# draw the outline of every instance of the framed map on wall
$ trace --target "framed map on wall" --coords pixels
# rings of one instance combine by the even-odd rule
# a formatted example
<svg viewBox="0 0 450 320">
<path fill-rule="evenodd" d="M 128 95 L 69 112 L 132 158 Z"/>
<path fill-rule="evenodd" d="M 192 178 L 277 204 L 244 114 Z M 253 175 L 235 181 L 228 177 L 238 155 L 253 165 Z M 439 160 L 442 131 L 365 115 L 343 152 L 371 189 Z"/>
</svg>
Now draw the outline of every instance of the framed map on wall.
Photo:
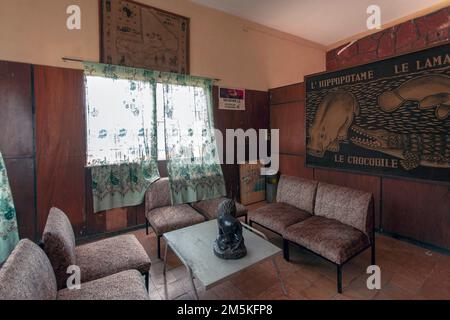
<svg viewBox="0 0 450 320">
<path fill-rule="evenodd" d="M 306 89 L 307 103 L 306 108 L 307 166 L 360 172 L 368 174 L 403 177 L 450 183 L 450 44 L 444 44 L 424 50 L 338 71 L 318 74 L 306 77 Z"/>
<path fill-rule="evenodd" d="M 100 0 L 101 50 L 101 62 L 103 63 L 161 71 L 185 74 L 189 74 L 189 18 L 181 16 L 128 0 Z"/>
</svg>

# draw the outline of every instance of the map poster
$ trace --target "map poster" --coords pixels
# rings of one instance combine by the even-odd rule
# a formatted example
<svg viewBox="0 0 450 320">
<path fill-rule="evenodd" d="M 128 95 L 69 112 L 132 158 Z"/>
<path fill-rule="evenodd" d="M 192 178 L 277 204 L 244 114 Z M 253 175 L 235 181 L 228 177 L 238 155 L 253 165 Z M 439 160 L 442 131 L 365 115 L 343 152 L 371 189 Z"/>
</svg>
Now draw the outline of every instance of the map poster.
<svg viewBox="0 0 450 320">
<path fill-rule="evenodd" d="M 100 0 L 101 20 L 101 62 L 104 63 L 152 70 L 185 74 L 189 74 L 189 18 L 184 17 L 128 0 Z"/>
<path fill-rule="evenodd" d="M 219 91 L 219 109 L 245 111 L 245 89 L 228 88 L 224 88 L 220 87 L 218 93 Z"/>
<path fill-rule="evenodd" d="M 424 50 L 343 70 L 313 75 L 306 78 L 306 137 L 307 149 L 306 164 L 310 167 L 319 167 L 360 172 L 368 174 L 402 177 L 450 183 L 450 43 Z"/>
</svg>

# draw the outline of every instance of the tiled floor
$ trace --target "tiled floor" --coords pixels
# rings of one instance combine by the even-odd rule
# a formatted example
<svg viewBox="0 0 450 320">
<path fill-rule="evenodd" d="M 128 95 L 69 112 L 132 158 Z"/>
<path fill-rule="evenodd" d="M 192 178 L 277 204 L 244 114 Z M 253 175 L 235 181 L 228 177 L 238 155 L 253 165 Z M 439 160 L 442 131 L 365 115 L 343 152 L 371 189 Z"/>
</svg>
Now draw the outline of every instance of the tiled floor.
<svg viewBox="0 0 450 320">
<path fill-rule="evenodd" d="M 256 266 L 205 292 L 197 282 L 200 299 L 222 299 L 226 300 L 243 299 L 394 299 L 450 299 L 450 256 L 430 251 L 426 249 L 379 234 L 376 239 L 377 243 L 377 264 L 381 269 L 381 290 L 369 290 L 366 285 L 368 275 L 365 271 L 370 262 L 370 249 L 366 251 L 352 260 L 343 267 L 343 294 L 336 294 L 336 270 L 335 266 L 308 252 L 292 246 L 291 251 L 291 262 L 285 262 L 281 256 L 277 257 L 277 263 L 281 271 L 288 292 L 287 296 L 283 295 L 272 264 L 268 262 Z M 151 299 L 164 299 L 164 292 L 162 268 L 163 264 L 156 256 L 156 236 L 152 233 L 147 237 L 144 230 L 133 232 L 142 243 L 152 259 L 150 294 Z M 174 254 L 169 251 L 167 280 L 170 299 L 192 299 L 184 267 Z M 281 247 L 282 243 L 281 238 L 264 230 L 273 243 Z"/>
</svg>

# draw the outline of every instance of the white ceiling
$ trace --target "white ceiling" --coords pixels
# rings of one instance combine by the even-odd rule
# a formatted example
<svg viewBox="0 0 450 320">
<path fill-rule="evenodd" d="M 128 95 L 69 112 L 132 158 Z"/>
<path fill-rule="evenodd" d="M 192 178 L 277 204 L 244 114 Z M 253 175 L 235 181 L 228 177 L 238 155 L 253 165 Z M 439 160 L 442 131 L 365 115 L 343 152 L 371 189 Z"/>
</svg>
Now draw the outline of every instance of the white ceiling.
<svg viewBox="0 0 450 320">
<path fill-rule="evenodd" d="M 375 4 L 381 7 L 381 14 L 382 24 L 390 22 L 430 7 L 444 0 L 190 0 L 196 3 L 229 13 L 254 22 L 322 44 L 327 46 L 367 30 L 366 21 L 369 16 L 366 12 L 368 6 Z"/>
</svg>

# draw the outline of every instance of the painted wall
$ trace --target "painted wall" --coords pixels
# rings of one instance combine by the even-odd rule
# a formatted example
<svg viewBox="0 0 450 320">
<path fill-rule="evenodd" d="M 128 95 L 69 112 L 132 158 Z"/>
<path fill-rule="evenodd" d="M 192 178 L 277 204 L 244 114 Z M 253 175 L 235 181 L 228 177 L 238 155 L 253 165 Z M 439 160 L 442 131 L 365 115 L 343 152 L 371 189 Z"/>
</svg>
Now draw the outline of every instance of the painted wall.
<svg viewBox="0 0 450 320">
<path fill-rule="evenodd" d="M 221 84 L 262 90 L 302 81 L 304 75 L 325 70 L 325 48 L 316 44 L 209 8 L 203 7 L 185 0 L 140 0 L 140 2 L 191 18 L 191 74 L 222 79 Z M 80 58 L 86 60 L 99 61 L 99 16 L 97 0 L 0 0 L 0 60 L 13 61 L 62 67 L 81 68 L 81 64 L 62 62 L 61 57 Z M 82 30 L 70 30 L 66 29 L 67 7 L 73 4 L 80 5 L 82 16 Z"/>
</svg>

